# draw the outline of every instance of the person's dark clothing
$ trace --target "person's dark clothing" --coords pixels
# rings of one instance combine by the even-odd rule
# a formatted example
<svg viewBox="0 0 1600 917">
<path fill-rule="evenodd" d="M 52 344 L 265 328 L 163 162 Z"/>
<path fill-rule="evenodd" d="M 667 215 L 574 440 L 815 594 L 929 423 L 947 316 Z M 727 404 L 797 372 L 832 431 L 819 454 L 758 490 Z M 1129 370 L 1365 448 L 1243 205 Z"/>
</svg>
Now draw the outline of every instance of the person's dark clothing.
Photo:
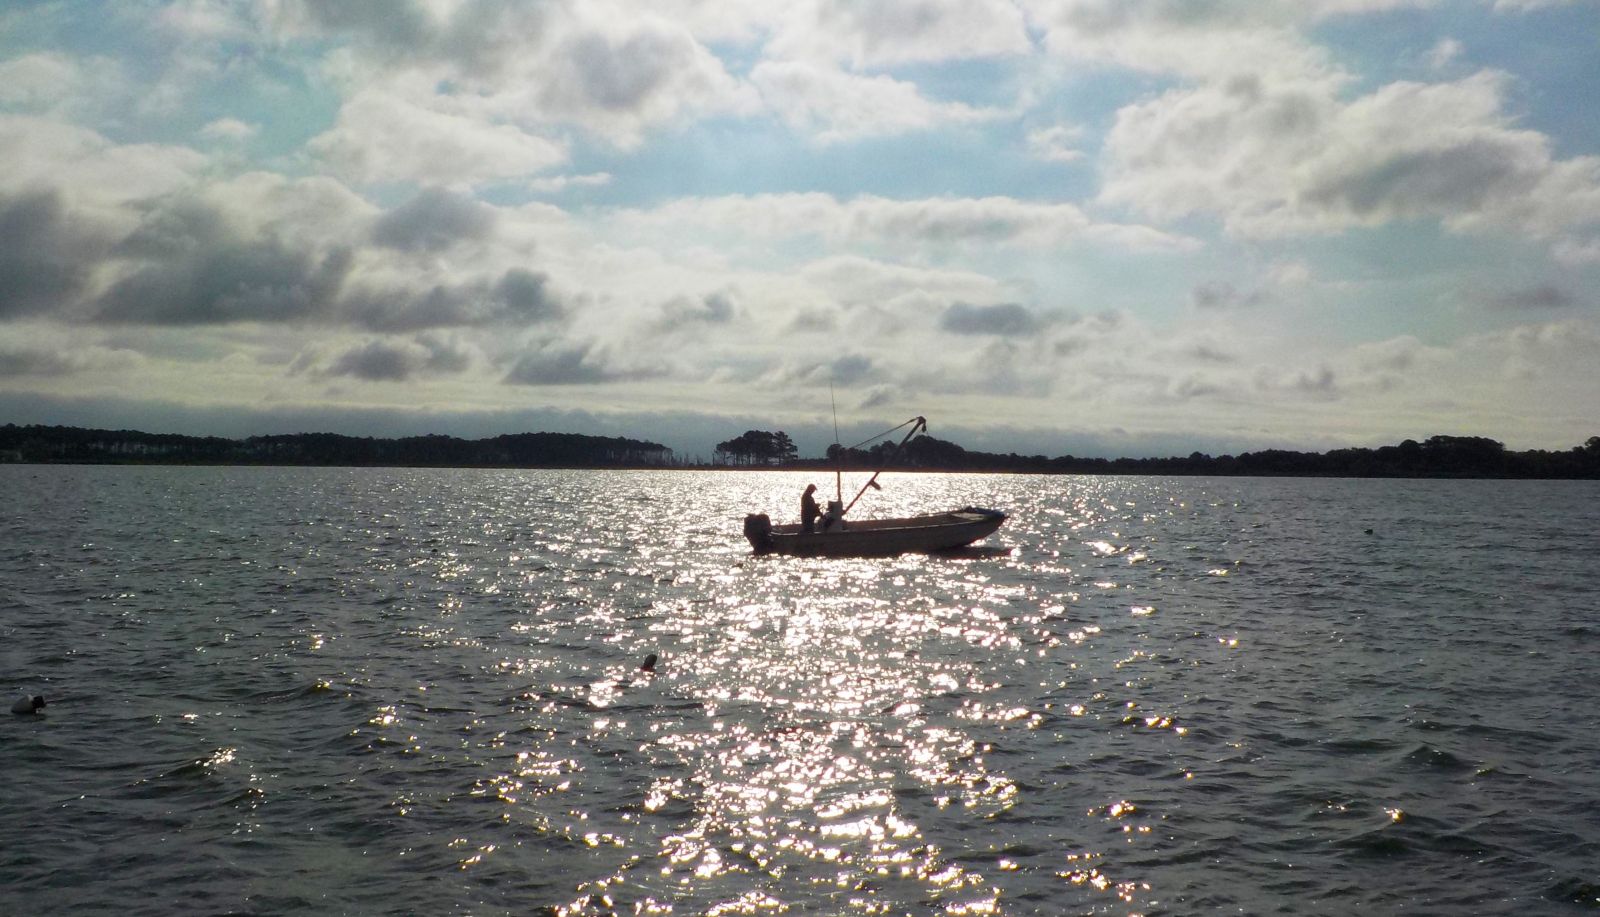
<svg viewBox="0 0 1600 917">
<path fill-rule="evenodd" d="M 814 532 L 816 519 L 821 516 L 821 512 L 811 490 L 807 490 L 803 495 L 801 507 L 802 528 L 805 533 Z"/>
</svg>

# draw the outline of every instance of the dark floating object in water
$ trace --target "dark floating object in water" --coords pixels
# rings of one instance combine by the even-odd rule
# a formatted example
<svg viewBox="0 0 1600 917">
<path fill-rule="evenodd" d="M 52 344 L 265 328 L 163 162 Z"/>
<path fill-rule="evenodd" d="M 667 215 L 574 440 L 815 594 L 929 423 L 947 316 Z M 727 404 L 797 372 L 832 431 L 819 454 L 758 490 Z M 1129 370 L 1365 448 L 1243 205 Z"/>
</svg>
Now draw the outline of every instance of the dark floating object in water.
<svg viewBox="0 0 1600 917">
<path fill-rule="evenodd" d="M 11 710 L 14 714 L 25 715 L 32 715 L 47 705 L 42 696 L 29 696 L 24 694 L 13 703 Z"/>
<path fill-rule="evenodd" d="M 645 658 L 640 668 L 641 671 L 653 674 L 658 657 L 656 653 L 650 653 Z"/>
</svg>

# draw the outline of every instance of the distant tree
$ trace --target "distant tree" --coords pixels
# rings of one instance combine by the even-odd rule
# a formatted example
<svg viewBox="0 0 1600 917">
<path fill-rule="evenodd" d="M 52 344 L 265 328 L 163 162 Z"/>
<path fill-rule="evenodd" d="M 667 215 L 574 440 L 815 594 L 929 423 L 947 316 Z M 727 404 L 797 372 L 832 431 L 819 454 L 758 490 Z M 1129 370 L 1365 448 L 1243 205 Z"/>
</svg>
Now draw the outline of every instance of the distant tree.
<svg viewBox="0 0 1600 917">
<path fill-rule="evenodd" d="M 781 463 L 793 461 L 798 457 L 798 448 L 784 431 L 778 431 L 773 437 L 772 444 L 775 458 Z"/>
<path fill-rule="evenodd" d="M 744 465 L 782 463 L 794 460 L 798 454 L 797 448 L 789 436 L 783 431 L 773 432 L 750 430 L 736 438 L 717 444 L 716 450 L 721 462 Z"/>
</svg>

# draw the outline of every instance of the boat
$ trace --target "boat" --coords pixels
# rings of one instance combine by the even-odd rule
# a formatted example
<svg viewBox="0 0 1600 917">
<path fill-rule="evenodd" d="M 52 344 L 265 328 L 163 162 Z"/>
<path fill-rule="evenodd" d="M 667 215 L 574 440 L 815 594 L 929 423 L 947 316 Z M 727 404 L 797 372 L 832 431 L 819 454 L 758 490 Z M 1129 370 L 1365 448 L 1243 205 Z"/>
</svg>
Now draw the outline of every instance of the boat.
<svg viewBox="0 0 1600 917">
<path fill-rule="evenodd" d="M 744 520 L 744 534 L 756 554 L 841 557 L 886 556 L 904 553 L 948 551 L 964 547 L 995 532 L 1008 519 L 1005 513 L 997 510 L 974 507 L 908 517 L 862 520 L 846 519 L 846 515 L 869 489 L 881 489 L 876 482 L 883 469 L 876 471 L 847 506 L 842 500 L 842 471 L 835 469 L 838 500 L 828 502 L 828 511 L 810 527 L 800 523 L 773 525 L 767 513 L 751 513 Z M 884 461 L 885 466 L 917 433 L 926 431 L 926 420 L 919 416 L 869 439 L 853 449 L 893 433 L 909 424 L 910 430 Z M 848 450 L 836 453 L 842 457 Z"/>
<path fill-rule="evenodd" d="M 927 553 L 951 550 L 967 546 L 995 532 L 1007 519 L 1006 513 L 972 506 L 953 511 L 900 518 L 848 521 L 841 519 L 832 527 L 805 533 L 801 524 L 772 525 L 767 514 L 750 514 L 745 519 L 744 532 L 756 554 L 841 557 L 887 556 L 905 553 Z"/>
</svg>

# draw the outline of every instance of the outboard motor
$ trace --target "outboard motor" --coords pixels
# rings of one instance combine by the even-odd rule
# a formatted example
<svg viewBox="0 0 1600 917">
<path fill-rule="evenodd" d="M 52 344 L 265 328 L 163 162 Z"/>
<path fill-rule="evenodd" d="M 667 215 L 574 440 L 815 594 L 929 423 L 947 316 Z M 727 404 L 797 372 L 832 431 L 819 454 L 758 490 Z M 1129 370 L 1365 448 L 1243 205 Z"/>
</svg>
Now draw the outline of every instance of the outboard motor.
<svg viewBox="0 0 1600 917">
<path fill-rule="evenodd" d="M 824 532 L 842 531 L 844 527 L 843 521 L 844 509 L 842 502 L 837 500 L 827 502 L 827 510 L 819 521 L 820 530 Z"/>
<path fill-rule="evenodd" d="M 744 533 L 756 554 L 764 554 L 772 552 L 774 548 L 771 538 L 772 526 L 768 514 L 748 514 L 744 521 Z"/>
</svg>

